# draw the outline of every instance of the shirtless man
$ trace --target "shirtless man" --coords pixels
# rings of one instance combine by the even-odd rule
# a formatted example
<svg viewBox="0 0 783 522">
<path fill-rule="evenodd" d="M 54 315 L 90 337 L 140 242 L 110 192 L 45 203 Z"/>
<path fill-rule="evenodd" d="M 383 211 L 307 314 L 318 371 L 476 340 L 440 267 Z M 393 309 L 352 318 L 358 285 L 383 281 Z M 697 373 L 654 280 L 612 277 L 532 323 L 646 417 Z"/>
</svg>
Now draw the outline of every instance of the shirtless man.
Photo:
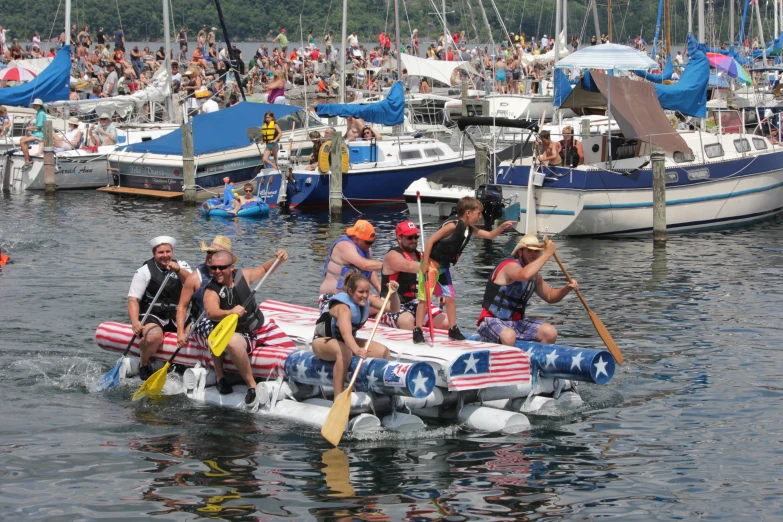
<svg viewBox="0 0 783 522">
<path fill-rule="evenodd" d="M 559 166 L 561 162 L 558 145 L 551 140 L 550 131 L 544 130 L 539 133 L 539 137 L 541 138 L 541 149 L 542 153 L 538 159 L 543 165 L 550 166 Z"/>
<path fill-rule="evenodd" d="M 359 118 L 348 117 L 346 121 L 347 126 L 346 133 L 344 137 L 344 141 L 348 142 L 353 141 L 361 137 L 363 130 L 365 126 L 364 120 Z"/>
</svg>

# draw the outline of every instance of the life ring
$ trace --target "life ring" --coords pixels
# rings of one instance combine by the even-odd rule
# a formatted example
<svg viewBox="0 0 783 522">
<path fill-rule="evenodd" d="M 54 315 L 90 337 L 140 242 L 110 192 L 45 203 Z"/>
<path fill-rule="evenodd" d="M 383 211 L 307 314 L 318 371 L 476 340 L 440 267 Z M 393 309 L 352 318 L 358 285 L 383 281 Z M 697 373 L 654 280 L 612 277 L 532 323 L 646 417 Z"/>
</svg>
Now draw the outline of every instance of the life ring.
<svg viewBox="0 0 783 522">
<path fill-rule="evenodd" d="M 322 145 L 319 151 L 318 160 L 319 172 L 326 173 L 330 172 L 331 147 L 331 143 L 327 142 Z M 349 168 L 349 155 L 347 146 L 343 143 L 342 148 L 342 173 L 344 174 L 348 172 Z"/>
</svg>

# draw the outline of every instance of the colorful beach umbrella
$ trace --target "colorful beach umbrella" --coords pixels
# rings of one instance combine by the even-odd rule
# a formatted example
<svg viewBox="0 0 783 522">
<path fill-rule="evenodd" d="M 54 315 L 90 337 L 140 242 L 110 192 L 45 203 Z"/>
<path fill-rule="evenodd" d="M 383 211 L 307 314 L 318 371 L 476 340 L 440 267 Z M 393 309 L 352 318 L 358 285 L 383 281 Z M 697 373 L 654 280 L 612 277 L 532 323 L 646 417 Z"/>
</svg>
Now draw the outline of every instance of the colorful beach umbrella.
<svg viewBox="0 0 783 522">
<path fill-rule="evenodd" d="M 0 81 L 17 81 L 24 82 L 33 80 L 37 75 L 32 71 L 28 69 L 20 67 L 10 67 L 0 71 Z"/>
<path fill-rule="evenodd" d="M 731 78 L 737 79 L 738 81 L 747 85 L 752 85 L 752 81 L 750 76 L 744 68 L 733 58 L 729 56 L 717 53 L 708 53 L 706 55 L 711 66 L 722 72 L 723 72 Z"/>
</svg>

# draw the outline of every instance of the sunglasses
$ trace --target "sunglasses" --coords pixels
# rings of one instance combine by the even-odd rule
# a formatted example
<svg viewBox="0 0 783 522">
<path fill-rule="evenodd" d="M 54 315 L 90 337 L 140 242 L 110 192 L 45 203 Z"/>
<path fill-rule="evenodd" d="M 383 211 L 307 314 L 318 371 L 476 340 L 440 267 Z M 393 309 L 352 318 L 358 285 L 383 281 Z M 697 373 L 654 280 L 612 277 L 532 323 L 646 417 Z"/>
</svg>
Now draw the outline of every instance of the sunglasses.
<svg viewBox="0 0 783 522">
<path fill-rule="evenodd" d="M 410 240 L 412 240 L 410 239 L 417 240 L 421 237 L 418 235 L 410 235 L 406 236 L 402 236 Z"/>
<path fill-rule="evenodd" d="M 208 267 L 210 271 L 219 271 L 217 270 L 223 271 L 231 267 L 232 265 L 233 264 L 229 264 L 225 265 L 212 265 Z"/>
<path fill-rule="evenodd" d="M 247 189 L 243 192 L 250 193 L 254 192 L 253 191 L 252 189 Z"/>
<path fill-rule="evenodd" d="M 369 245 L 370 245 L 374 244 L 375 240 L 374 238 L 371 240 L 366 240 L 362 239 L 362 241 Z"/>
</svg>

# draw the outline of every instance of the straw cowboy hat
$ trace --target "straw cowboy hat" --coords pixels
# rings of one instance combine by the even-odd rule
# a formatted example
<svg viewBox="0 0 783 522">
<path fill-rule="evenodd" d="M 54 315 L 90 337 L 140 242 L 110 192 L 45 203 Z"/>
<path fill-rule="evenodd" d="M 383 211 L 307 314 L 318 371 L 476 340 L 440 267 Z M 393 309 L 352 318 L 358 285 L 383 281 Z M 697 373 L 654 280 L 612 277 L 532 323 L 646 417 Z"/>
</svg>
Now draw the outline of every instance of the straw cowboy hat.
<svg viewBox="0 0 783 522">
<path fill-rule="evenodd" d="M 533 234 L 525 234 L 520 240 L 512 252 L 512 257 L 514 257 L 520 249 L 525 248 L 535 251 L 541 251 L 544 249 L 544 245 L 540 243 L 537 236 Z"/>
<path fill-rule="evenodd" d="M 238 261 L 238 257 L 231 251 L 232 243 L 228 237 L 221 235 L 216 235 L 211 244 L 207 245 L 204 241 L 200 241 L 200 250 L 203 252 L 207 252 L 214 253 L 220 251 L 226 251 L 231 253 L 234 264 Z"/>
</svg>

